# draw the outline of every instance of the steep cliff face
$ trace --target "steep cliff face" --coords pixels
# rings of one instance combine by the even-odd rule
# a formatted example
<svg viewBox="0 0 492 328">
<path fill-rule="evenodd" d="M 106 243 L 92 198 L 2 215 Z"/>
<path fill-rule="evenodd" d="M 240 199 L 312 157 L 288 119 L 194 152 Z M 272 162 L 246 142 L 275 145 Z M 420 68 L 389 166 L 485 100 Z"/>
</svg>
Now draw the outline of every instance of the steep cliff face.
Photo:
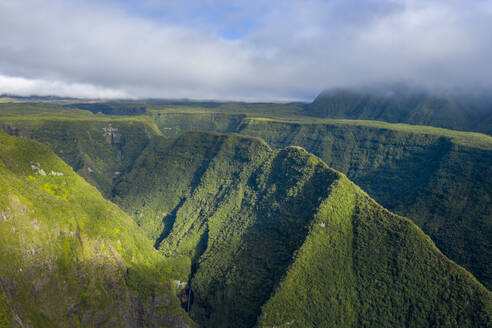
<svg viewBox="0 0 492 328">
<path fill-rule="evenodd" d="M 382 208 L 339 173 L 331 169 L 318 158 L 299 148 L 291 147 L 274 151 L 260 140 L 238 136 L 206 133 L 188 133 L 175 140 L 164 139 L 155 141 L 143 152 L 128 175 L 123 176 L 115 188 L 115 201 L 136 218 L 150 235 L 157 238 L 156 247 L 167 256 L 184 256 L 190 259 L 191 266 L 189 298 L 192 318 L 205 327 L 250 327 L 254 325 L 312 327 L 327 325 L 340 326 L 419 326 L 435 322 L 467 326 L 490 325 L 491 295 L 473 276 L 441 254 L 427 236 L 409 220 L 397 216 Z"/>
<path fill-rule="evenodd" d="M 60 326 L 63 321 L 74 325 L 125 326 L 194 325 L 181 307 L 190 308 L 189 316 L 204 327 L 292 326 L 301 327 L 338 326 L 491 326 L 491 294 L 474 277 L 440 253 L 429 238 L 412 223 L 384 209 L 344 177 L 346 173 L 387 208 L 411 216 L 453 259 L 465 265 L 486 285 L 490 279 L 490 189 L 492 173 L 490 137 L 431 128 L 362 121 L 249 118 L 238 115 L 237 119 L 207 116 L 201 124 L 209 129 L 229 129 L 261 137 L 268 141 L 233 134 L 187 133 L 177 138 L 161 137 L 147 118 L 120 118 L 98 116 L 91 119 L 46 118 L 38 120 L 2 117 L 0 125 L 11 134 L 44 141 L 81 174 L 134 219 L 104 199 L 49 150 L 36 142 L 0 135 L 0 197 L 1 261 L 10 265 L 0 265 L 0 325 Z M 315 157 L 299 147 L 285 147 L 291 144 L 303 146 L 321 157 Z M 174 122 L 179 125 L 185 124 L 181 115 Z M 343 173 L 330 169 L 324 162 Z"/>
<path fill-rule="evenodd" d="M 186 132 L 193 131 L 216 132 L 224 133 L 227 132 L 234 132 L 247 116 L 245 114 L 223 113 L 209 112 L 205 111 L 199 112 L 177 112 L 158 112 L 153 114 L 153 119 L 159 127 L 164 136 L 177 137 Z"/>
<path fill-rule="evenodd" d="M 60 327 L 64 326 L 131 327 L 141 326 L 154 327 L 166 326 L 185 327 L 192 325 L 175 295 L 179 292 L 171 281 L 187 276 L 186 264 L 179 260 L 166 260 L 159 255 L 132 219 L 116 206 L 103 198 L 100 193 L 81 178 L 46 146 L 34 141 L 8 136 L 0 131 L 0 236 L 0 322 L 2 326 Z"/>
</svg>

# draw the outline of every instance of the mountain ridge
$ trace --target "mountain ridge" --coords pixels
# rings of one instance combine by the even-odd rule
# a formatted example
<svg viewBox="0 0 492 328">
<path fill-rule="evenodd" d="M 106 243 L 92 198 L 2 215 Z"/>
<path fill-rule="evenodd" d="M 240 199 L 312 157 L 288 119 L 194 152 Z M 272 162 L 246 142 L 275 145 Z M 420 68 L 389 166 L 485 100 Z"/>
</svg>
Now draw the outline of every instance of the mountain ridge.
<svg viewBox="0 0 492 328">
<path fill-rule="evenodd" d="M 260 117 L 256 113 L 245 115 L 239 106 L 230 114 L 191 109 L 178 109 L 154 110 L 153 118 L 165 136 L 177 137 L 176 133 L 194 129 L 223 132 L 234 132 L 262 138 L 274 148 L 281 148 L 291 145 L 301 146 L 321 158 L 332 167 L 346 174 L 386 208 L 412 219 L 430 235 L 444 253 L 469 270 L 490 289 L 492 273 L 489 263 L 492 256 L 490 244 L 492 229 L 490 222 L 490 187 L 492 138 L 483 134 L 448 130 L 431 127 L 371 121 L 360 121 L 337 119 L 322 119 Z M 55 120 L 51 120 L 54 109 L 46 109 L 39 122 L 27 117 L 15 107 L 15 111 L 0 120 L 0 126 L 22 135 L 23 131 L 33 131 L 28 136 L 45 142 L 92 184 L 97 186 L 107 198 L 112 197 L 112 189 L 119 176 L 129 171 L 136 159 L 155 135 L 153 127 L 145 123 L 151 118 L 96 115 L 64 109 Z M 119 129 L 115 144 L 103 136 L 103 128 L 110 125 Z M 38 112 L 38 107 L 24 109 L 26 115 Z M 68 120 L 62 120 L 69 114 Z"/>
<path fill-rule="evenodd" d="M 129 288 L 149 297 L 153 288 L 160 288 L 154 277 L 164 274 L 172 307 L 169 313 L 183 315 L 176 293 L 194 321 L 206 327 L 239 327 L 288 325 L 302 327 L 326 325 L 335 326 L 423 326 L 430 324 L 446 326 L 487 326 L 491 324 L 491 293 L 470 274 L 440 253 L 432 241 L 413 223 L 384 209 L 343 174 L 330 168 L 322 159 L 297 146 L 281 147 L 284 143 L 306 145 L 313 150 L 312 141 L 333 164 L 347 159 L 345 172 L 361 172 L 375 164 L 384 166 L 411 154 L 416 160 L 429 159 L 437 176 L 460 176 L 456 170 L 462 170 L 463 178 L 487 176 L 487 149 L 478 148 L 438 135 L 413 134 L 395 129 L 376 129 L 376 136 L 370 137 L 376 127 L 360 125 L 356 134 L 351 125 L 310 125 L 312 135 L 304 134 L 305 125 L 299 123 L 250 118 L 240 131 L 266 137 L 267 143 L 261 139 L 234 134 L 190 132 L 173 139 L 148 132 L 128 118 L 117 119 L 103 116 L 92 124 L 68 129 L 68 123 L 59 119 L 70 139 L 56 151 L 69 160 L 77 158 L 64 150 L 76 148 L 75 154 L 85 154 L 84 163 L 96 163 L 117 150 L 116 159 L 103 164 L 108 166 L 106 193 L 138 223 L 140 237 L 146 240 L 144 249 L 158 248 L 166 263 L 136 266 L 124 280 Z M 5 155 L 2 160 L 14 169 L 21 163 L 34 179 L 20 180 L 19 185 L 40 183 L 41 191 L 63 202 L 76 195 L 54 181 L 68 172 L 39 160 Z M 461 193 L 477 198 L 467 187 L 450 194 L 452 186 L 431 177 L 431 189 L 438 193 L 453 195 L 450 199 L 442 198 L 437 210 L 446 210 L 448 202 Z M 60 142 L 57 129 L 45 129 L 26 137 L 46 138 L 55 148 Z M 137 136 L 126 163 L 118 152 L 122 149 L 117 139 L 128 140 Z M 69 217 L 66 234 L 73 232 L 74 245 L 69 239 L 67 251 L 77 250 L 78 228 Z M 356 154 L 361 145 L 374 152 L 376 161 L 348 156 L 347 150 Z M 489 231 L 486 225 L 475 239 L 478 247 L 485 247 L 483 258 L 487 257 L 486 243 L 479 239 Z M 0 304 L 5 304 L 13 295 L 1 288 Z M 108 131 L 116 127 L 121 128 L 122 136 L 105 135 Z M 0 313 L 0 319 L 16 317 L 7 310 Z M 87 142 L 96 139 L 101 147 L 87 148 Z M 103 235 L 116 233 L 114 228 L 97 230 Z M 39 224 L 29 219 L 29 231 L 34 231 Z M 119 246 L 113 239 L 108 249 L 117 251 Z M 5 140 L 19 140 L 19 145 L 30 141 L 4 136 Z M 320 293 L 312 288 L 313 282 L 322 287 Z M 404 172 L 406 168 L 397 161 L 395 167 Z M 154 313 L 151 304 L 143 313 Z M 134 128 L 143 129 L 143 133 L 133 134 Z M 124 268 L 117 260 L 115 268 Z M 153 316 L 143 320 L 161 320 Z M 113 175 L 114 170 L 120 168 L 120 174 Z M 125 121 L 130 130 L 123 130 Z M 81 233 L 88 233 L 81 224 Z"/>
<path fill-rule="evenodd" d="M 360 198 L 359 203 L 372 211 L 370 216 L 354 213 L 354 218 L 365 224 L 362 235 L 366 237 L 368 228 L 371 234 L 390 236 L 382 243 L 390 249 L 389 254 L 383 253 L 388 263 L 370 254 L 379 248 L 372 245 L 367 252 L 357 251 L 360 263 L 375 263 L 371 270 L 385 279 L 383 285 L 401 288 L 412 295 L 412 290 L 436 290 L 439 295 L 448 289 L 450 300 L 467 294 L 470 299 L 483 299 L 467 310 L 463 317 L 455 316 L 451 308 L 439 308 L 440 297 L 432 298 L 430 306 L 411 316 L 409 307 L 410 323 L 424 322 L 427 315 L 435 316 L 435 320 L 444 322 L 449 318 L 464 326 L 479 322 L 489 324 L 490 293 L 470 274 L 443 256 L 428 237 L 409 220 L 396 216 L 378 205 L 351 182 L 342 174 L 331 169 L 322 161 L 299 147 L 290 147 L 274 151 L 256 139 L 234 135 L 189 132 L 174 141 L 154 146 L 163 148 L 161 153 L 154 148 L 141 154 L 144 158 L 156 153 L 166 154 L 161 161 L 146 160 L 147 166 L 143 168 L 136 164 L 131 172 L 116 185 L 117 202 L 125 208 L 124 198 L 136 206 L 126 212 L 135 213 L 139 206 L 144 205 L 138 213 L 150 213 L 148 218 L 158 223 L 165 235 L 158 245 L 158 249 L 168 256 L 182 255 L 191 258 L 192 318 L 204 327 L 252 327 L 260 315 L 260 325 L 277 325 L 283 322 L 266 320 L 263 313 L 272 311 L 270 296 L 283 288 L 282 282 L 289 279 L 289 267 L 295 266 L 297 256 L 309 238 L 311 229 L 330 229 L 336 237 L 341 226 L 329 226 L 330 216 L 318 207 L 337 190 L 346 196 Z M 384 319 L 372 316 L 371 311 L 358 307 L 346 315 L 362 325 L 400 325 L 406 322 L 398 313 L 403 310 L 387 303 L 379 305 L 389 313 Z M 196 174 L 190 173 L 188 178 L 178 179 L 173 163 L 187 163 L 186 154 L 193 154 L 192 158 L 205 158 L 190 166 L 198 173 L 199 181 L 187 189 L 179 186 L 180 181 L 188 186 Z M 424 250 L 426 261 L 420 262 L 419 246 L 407 250 L 398 246 L 398 239 L 405 240 L 407 234 L 414 236 Z M 404 301 L 404 294 L 393 294 L 394 287 L 388 287 L 382 296 L 416 305 L 423 300 L 418 296 L 410 296 Z M 322 312 L 325 319 L 346 311 L 342 302 L 328 306 L 325 301 Z M 435 261 L 444 261 L 438 272 L 444 276 L 439 280 L 427 280 L 424 268 L 430 268 Z M 310 306 L 306 305 L 303 313 L 296 312 L 301 323 L 294 325 L 300 327 L 316 326 L 310 315 Z M 293 298 L 297 304 L 310 295 L 309 290 L 296 289 L 298 293 Z M 382 271 L 377 266 L 393 268 L 402 260 L 400 271 L 405 275 Z M 207 143 L 215 150 L 209 154 L 192 150 L 197 142 L 202 150 Z M 377 303 L 378 290 L 373 287 L 365 300 Z M 176 198 L 172 204 L 164 205 L 151 199 L 167 199 L 176 192 Z M 323 272 L 314 274 L 323 286 L 331 285 Z M 358 278 L 360 285 L 370 286 L 369 272 Z M 346 203 L 337 199 L 331 199 L 328 206 L 341 206 L 347 211 Z M 335 282 L 343 278 L 344 272 L 341 268 L 333 278 Z M 381 226 L 374 226 L 371 218 L 382 220 Z M 334 265 L 333 258 L 325 258 L 326 266 Z M 459 278 L 461 282 L 454 287 L 448 282 Z M 350 293 L 361 293 L 361 289 L 350 287 Z M 421 277 L 410 279 L 405 274 L 413 278 L 415 269 Z M 335 320 L 330 325 L 347 326 Z M 155 216 L 151 213 L 162 213 L 173 215 Z M 359 264 L 359 271 L 368 264 Z M 394 236 L 393 229 L 400 232 Z M 380 227 L 384 233 L 376 232 Z"/>
</svg>

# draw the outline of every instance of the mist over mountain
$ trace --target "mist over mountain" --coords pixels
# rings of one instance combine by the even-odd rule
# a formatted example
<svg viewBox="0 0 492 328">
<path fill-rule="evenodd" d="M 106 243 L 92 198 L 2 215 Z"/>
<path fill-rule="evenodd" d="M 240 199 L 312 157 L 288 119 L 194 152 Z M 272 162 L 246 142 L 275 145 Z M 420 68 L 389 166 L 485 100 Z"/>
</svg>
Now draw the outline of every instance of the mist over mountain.
<svg viewBox="0 0 492 328">
<path fill-rule="evenodd" d="M 363 88 L 326 90 L 316 97 L 314 101 L 305 107 L 305 113 L 316 117 L 358 119 L 384 121 L 394 123 L 406 123 L 420 125 L 427 125 L 465 131 L 474 131 L 492 134 L 492 96 L 488 93 L 481 92 L 469 93 L 465 91 L 429 91 L 425 89 L 408 87 L 404 85 L 381 86 Z"/>
</svg>

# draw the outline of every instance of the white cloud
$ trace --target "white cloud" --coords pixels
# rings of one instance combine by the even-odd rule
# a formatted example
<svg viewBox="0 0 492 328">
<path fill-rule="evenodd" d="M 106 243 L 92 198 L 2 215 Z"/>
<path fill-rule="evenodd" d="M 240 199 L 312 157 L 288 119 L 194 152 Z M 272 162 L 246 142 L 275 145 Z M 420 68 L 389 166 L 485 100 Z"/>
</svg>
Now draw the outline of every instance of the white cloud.
<svg viewBox="0 0 492 328">
<path fill-rule="evenodd" d="M 266 5 L 258 1 L 230 3 L 236 8 L 233 17 L 241 24 L 252 19 L 251 25 L 238 39 L 230 40 L 221 36 L 219 30 L 234 29 L 235 19 L 223 17 L 225 26 L 218 28 L 221 20 L 216 9 L 208 19 L 204 12 L 199 18 L 185 20 L 187 12 L 197 15 L 207 8 L 223 6 L 225 1 L 203 1 L 192 6 L 175 2 L 162 6 L 152 0 L 147 1 L 147 9 L 161 10 L 164 18 L 149 18 L 113 4 L 83 1 L 4 0 L 0 2 L 0 73 L 5 77 L 20 77 L 27 81 L 36 81 L 36 90 L 74 96 L 93 92 L 95 98 L 105 94 L 130 95 L 140 97 L 168 97 L 260 99 L 274 99 L 309 98 L 323 88 L 364 84 L 407 81 L 433 88 L 492 88 L 492 79 L 487 69 L 492 52 L 492 12 L 487 1 L 441 0 L 375 0 L 353 1 L 342 0 L 272 1 Z M 2 83 L 0 93 L 13 89 L 22 92 L 22 88 Z M 239 17 L 243 12 L 252 17 Z"/>
<path fill-rule="evenodd" d="M 67 97 L 88 98 L 130 98 L 130 95 L 120 90 L 99 87 L 90 84 L 78 83 L 66 83 L 58 81 L 52 81 L 40 79 L 29 79 L 18 77 L 11 77 L 3 75 L 0 75 L 0 94 L 7 94 L 24 96 L 37 95 L 45 96 L 48 95 L 55 95 Z"/>
</svg>

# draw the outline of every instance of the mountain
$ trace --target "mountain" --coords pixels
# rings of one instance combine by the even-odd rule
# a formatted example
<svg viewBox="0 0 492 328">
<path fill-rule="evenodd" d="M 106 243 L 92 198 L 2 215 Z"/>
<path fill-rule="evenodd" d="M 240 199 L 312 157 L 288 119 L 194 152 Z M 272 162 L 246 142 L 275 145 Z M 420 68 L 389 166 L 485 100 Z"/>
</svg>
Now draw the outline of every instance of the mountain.
<svg viewBox="0 0 492 328">
<path fill-rule="evenodd" d="M 296 115 L 297 104 L 228 104 L 218 109 L 196 108 L 183 108 L 149 109 L 153 117 L 134 116 L 130 117 L 96 115 L 62 107 L 12 105 L 2 108 L 0 126 L 10 133 L 35 138 L 47 144 L 82 176 L 101 191 L 106 198 L 112 198 L 112 189 L 119 176 L 126 174 L 153 137 L 161 134 L 174 137 L 190 130 L 232 132 L 261 137 L 273 148 L 282 148 L 291 145 L 301 146 L 318 156 L 331 167 L 344 173 L 386 208 L 411 219 L 424 230 L 447 256 L 470 271 L 488 288 L 492 288 L 492 269 L 490 265 L 492 257 L 492 187 L 492 137 L 476 133 L 469 133 L 423 126 L 415 126 L 371 121 L 315 118 Z M 160 228 L 147 226 L 148 212 L 135 216 L 141 225 L 155 238 Z M 109 126 L 119 131 L 114 131 L 116 137 L 104 136 Z M 147 202 L 158 201 L 148 198 Z M 179 173 L 184 176 L 187 170 Z M 156 123 L 162 131 L 157 130 Z"/>
<path fill-rule="evenodd" d="M 379 122 L 312 118 L 294 114 L 297 105 L 250 106 L 232 104 L 216 109 L 149 109 L 149 116 L 106 116 L 50 105 L 9 105 L 3 108 L 0 125 L 11 134 L 44 141 L 107 197 L 117 204 L 137 222 L 127 229 L 145 240 L 146 247 L 119 239 L 124 249 L 153 254 L 152 244 L 162 255 L 142 266 L 124 259 L 127 275 L 139 278 L 126 278 L 123 265 L 117 290 L 136 295 L 149 301 L 107 302 L 98 318 L 114 315 L 107 322 L 113 325 L 122 313 L 131 313 L 124 320 L 131 325 L 144 317 L 147 325 L 177 318 L 172 325 L 192 324 L 178 305 L 190 308 L 189 316 L 200 325 L 213 327 L 288 326 L 491 326 L 490 292 L 471 275 L 446 257 L 465 265 L 486 285 L 490 282 L 490 178 L 492 141 L 490 136 L 427 127 Z M 385 206 L 409 217 L 427 231 L 446 256 L 441 253 L 427 236 L 411 222 L 384 209 L 340 173 L 329 168 L 322 160 L 351 177 Z M 187 133 L 177 138 L 161 137 L 197 127 L 209 129 L 229 130 L 262 137 L 266 140 L 233 134 Z M 0 294 L 1 318 L 16 318 L 17 310 L 11 307 L 12 293 L 8 290 Z M 162 293 L 171 301 L 164 318 L 154 316 L 151 298 L 159 304 Z M 28 308 L 19 320 L 45 323 L 29 317 L 42 310 L 31 310 L 21 298 L 19 308 Z M 22 165 L 33 172 L 48 172 L 43 163 L 30 160 Z M 90 238 L 109 238 L 114 228 L 104 226 Z M 44 184 L 38 186 L 48 193 L 57 193 L 58 187 Z M 97 219 L 86 226 L 97 226 L 106 222 L 88 213 L 87 218 Z M 9 153 L 3 157 L 14 167 L 19 159 Z M 86 304 L 73 302 L 63 293 L 61 304 Z M 81 201 L 75 212 L 92 208 Z M 46 249 L 61 247 L 59 240 L 53 240 Z M 74 196 L 85 197 L 85 190 L 75 188 Z M 288 145 L 300 145 L 320 156 L 316 157 L 297 147 Z M 53 281 L 74 280 L 53 275 Z M 278 113 L 265 114 L 268 108 L 278 108 Z M 46 218 L 63 218 L 62 214 L 48 214 Z M 20 191 L 34 198 L 35 190 Z M 155 119 L 162 132 L 157 131 L 151 118 Z M 16 275 L 12 274 L 13 286 L 17 286 Z M 87 167 L 100 173 L 93 176 Z M 5 249 L 13 249 L 7 239 Z"/>
<path fill-rule="evenodd" d="M 128 173 L 120 177 L 115 186 L 113 200 L 134 217 L 151 238 L 156 238 L 155 246 L 167 257 L 183 256 L 190 259 L 190 286 L 191 318 L 203 327 L 290 326 L 294 327 L 349 326 L 491 326 L 492 294 L 465 270 L 445 257 L 415 224 L 384 209 L 340 173 L 329 168 L 322 160 L 297 147 L 273 150 L 260 139 L 212 133 L 187 133 L 176 139 L 154 137 Z"/>
<path fill-rule="evenodd" d="M 241 133 L 261 137 L 275 149 L 291 145 L 298 145 L 320 157 L 330 166 L 344 173 L 387 209 L 410 218 L 426 232 L 446 255 L 469 270 L 490 289 L 492 285 L 492 269 L 490 265 L 492 257 L 492 138 L 484 135 L 431 128 L 360 121 L 296 122 L 281 120 L 249 119 L 241 128 Z"/>
<path fill-rule="evenodd" d="M 35 141 L 9 136 L 0 131 L 0 327 L 134 327 L 138 326 L 155 327 L 165 326 L 178 327 L 190 327 L 194 325 L 183 310 L 177 297 L 179 290 L 174 281 L 185 280 L 188 273 L 186 263 L 179 259 L 164 259 L 153 247 L 152 243 L 130 217 L 109 201 L 105 200 L 97 190 L 78 175 L 46 146 Z"/>
<path fill-rule="evenodd" d="M 373 120 L 384 121 L 394 123 L 403 123 L 441 127 L 450 129 L 481 132 L 492 135 L 492 101 L 490 97 L 478 96 L 437 95 L 422 91 L 417 91 L 406 88 L 392 88 L 385 90 L 331 90 L 322 92 L 313 102 L 306 107 L 305 113 L 316 117 Z"/>
<path fill-rule="evenodd" d="M 319 157 L 331 167 L 344 173 L 386 208 L 411 219 L 427 233 L 447 256 L 469 270 L 490 289 L 492 285 L 492 243 L 492 138 L 483 134 L 463 132 L 431 127 L 358 120 L 310 118 L 282 113 L 261 114 L 242 112 L 229 113 L 192 110 L 177 112 L 168 108 L 155 113 L 154 119 L 164 135 L 175 136 L 186 131 L 197 129 L 206 131 L 235 132 L 264 139 L 271 147 L 279 149 L 291 145 L 300 146 Z"/>
</svg>

